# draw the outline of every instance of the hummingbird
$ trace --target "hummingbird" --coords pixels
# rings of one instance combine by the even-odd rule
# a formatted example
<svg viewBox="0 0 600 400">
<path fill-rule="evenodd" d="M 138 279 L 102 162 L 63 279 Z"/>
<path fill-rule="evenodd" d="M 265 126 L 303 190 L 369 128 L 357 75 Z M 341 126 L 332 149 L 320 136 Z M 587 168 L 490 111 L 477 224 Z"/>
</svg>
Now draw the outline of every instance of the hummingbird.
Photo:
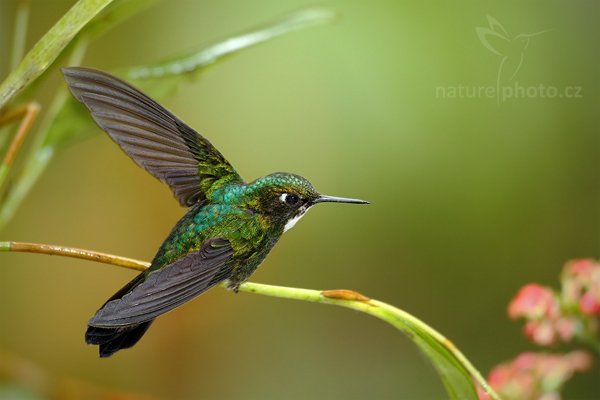
<svg viewBox="0 0 600 400">
<path fill-rule="evenodd" d="M 311 207 L 322 202 L 368 204 L 367 201 L 320 194 L 306 178 L 290 173 L 272 173 L 247 184 L 224 157 L 209 141 L 155 101 L 124 81 L 101 71 L 87 68 L 71 67 L 61 69 L 72 95 L 87 107 L 97 125 L 107 133 L 136 164 L 167 185 L 181 205 L 189 209 L 176 224 L 153 258 L 151 265 L 106 301 L 89 321 L 85 337 L 86 343 L 99 346 L 99 357 L 108 357 L 120 350 L 132 347 L 139 341 L 157 317 L 174 309 L 218 284 L 225 282 L 227 287 L 237 293 L 239 287 L 260 265 L 285 231 L 292 228 Z"/>
</svg>

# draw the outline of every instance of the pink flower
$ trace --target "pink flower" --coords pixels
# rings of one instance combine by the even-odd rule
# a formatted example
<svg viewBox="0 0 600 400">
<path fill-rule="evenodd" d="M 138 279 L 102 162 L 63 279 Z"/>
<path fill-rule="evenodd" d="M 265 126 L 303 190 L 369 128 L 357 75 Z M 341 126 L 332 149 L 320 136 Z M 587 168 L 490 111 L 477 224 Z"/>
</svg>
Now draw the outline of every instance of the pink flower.
<svg viewBox="0 0 600 400">
<path fill-rule="evenodd" d="M 577 329 L 578 324 L 576 319 L 573 317 L 564 317 L 559 319 L 554 323 L 555 329 L 558 335 L 564 342 L 568 342 L 575 336 Z"/>
<path fill-rule="evenodd" d="M 573 371 L 587 371 L 591 369 L 593 365 L 593 360 L 592 356 L 588 353 L 584 351 L 573 351 L 565 355 L 567 361 Z"/>
<path fill-rule="evenodd" d="M 513 360 L 499 365 L 490 372 L 488 379 L 489 384 L 503 399 L 510 400 L 514 399 L 523 400 L 532 399 L 559 400 L 560 396 L 559 392 L 562 387 L 572 376 L 576 372 L 590 370 L 592 362 L 592 358 L 587 352 L 575 351 L 564 355 L 558 355 L 543 353 L 522 353 Z M 480 388 L 478 388 L 479 400 L 488 400 L 489 396 Z"/>
<path fill-rule="evenodd" d="M 598 298 L 591 291 L 587 291 L 581 298 L 579 302 L 579 305 L 582 313 L 589 315 L 596 315 L 600 314 L 600 302 Z"/>
<path fill-rule="evenodd" d="M 520 317 L 524 317 L 530 319 L 536 319 L 546 317 L 553 317 L 559 314 L 559 304 L 555 295 L 551 289 L 542 286 L 538 284 L 528 284 L 520 289 L 517 295 L 510 304 L 508 310 L 509 318 L 514 319 Z"/>
<path fill-rule="evenodd" d="M 565 269 L 569 274 L 574 275 L 580 275 L 589 274 L 594 267 L 595 261 L 591 259 L 576 259 L 572 260 L 565 265 Z"/>
<path fill-rule="evenodd" d="M 551 321 L 545 320 L 533 320 L 529 321 L 525 324 L 524 331 L 525 335 L 531 339 L 534 343 L 545 346 L 550 345 L 554 343 L 557 335 L 553 325 Z"/>
</svg>

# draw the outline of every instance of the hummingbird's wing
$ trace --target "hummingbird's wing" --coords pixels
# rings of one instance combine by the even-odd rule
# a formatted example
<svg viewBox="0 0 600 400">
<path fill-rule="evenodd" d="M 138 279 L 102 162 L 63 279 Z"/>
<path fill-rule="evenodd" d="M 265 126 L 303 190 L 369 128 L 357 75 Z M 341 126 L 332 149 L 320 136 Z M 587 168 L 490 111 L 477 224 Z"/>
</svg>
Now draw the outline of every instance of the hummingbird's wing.
<svg viewBox="0 0 600 400">
<path fill-rule="evenodd" d="M 73 95 L 89 109 L 94 120 L 136 163 L 158 179 L 170 186 L 175 196 L 183 206 L 190 206 L 200 200 L 204 200 L 215 183 L 242 182 L 241 178 L 229 163 L 211 143 L 155 101 L 123 81 L 103 72 L 85 68 L 62 68 L 63 73 Z"/>
<path fill-rule="evenodd" d="M 120 298 L 108 301 L 87 324 L 91 326 L 101 328 L 111 328 L 122 327 L 146 322 L 179 306 L 231 276 L 233 268 L 232 258 L 233 252 L 229 241 L 220 238 L 216 238 L 205 241 L 200 249 L 165 267 L 149 272 L 146 279 Z"/>
</svg>

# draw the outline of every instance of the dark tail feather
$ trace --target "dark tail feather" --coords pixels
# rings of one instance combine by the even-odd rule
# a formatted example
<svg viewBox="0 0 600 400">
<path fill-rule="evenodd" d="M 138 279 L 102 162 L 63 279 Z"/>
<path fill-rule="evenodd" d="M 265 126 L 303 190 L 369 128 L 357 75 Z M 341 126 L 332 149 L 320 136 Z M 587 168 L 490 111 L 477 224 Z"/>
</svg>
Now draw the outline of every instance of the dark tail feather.
<svg viewBox="0 0 600 400">
<path fill-rule="evenodd" d="M 119 350 L 129 348 L 135 345 L 141 338 L 154 320 L 151 320 L 144 323 L 116 328 L 104 328 L 89 326 L 84 337 L 87 344 L 95 345 L 99 345 L 99 354 L 102 358 L 110 356 Z M 101 309 L 107 303 L 112 300 L 120 298 L 126 294 L 142 282 L 145 276 L 144 272 L 142 272 L 105 302 Z"/>
<path fill-rule="evenodd" d="M 120 350 L 132 347 L 137 343 L 147 330 L 153 321 L 153 320 L 136 325 L 117 328 L 101 328 L 89 326 L 85 336 L 86 343 L 94 345 L 99 345 L 99 354 L 102 358 L 110 356 Z"/>
</svg>

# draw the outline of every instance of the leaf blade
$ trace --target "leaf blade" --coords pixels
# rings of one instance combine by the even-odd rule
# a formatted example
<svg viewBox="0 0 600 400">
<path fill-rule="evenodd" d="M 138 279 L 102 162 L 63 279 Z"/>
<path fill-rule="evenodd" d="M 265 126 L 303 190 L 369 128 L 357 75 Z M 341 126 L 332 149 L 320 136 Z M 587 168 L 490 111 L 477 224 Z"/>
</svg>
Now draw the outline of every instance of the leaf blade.
<svg viewBox="0 0 600 400">
<path fill-rule="evenodd" d="M 285 34 L 307 27 L 333 21 L 336 15 L 332 10 L 325 8 L 310 8 L 286 16 L 272 23 L 216 43 L 199 51 L 157 63 L 143 66 L 131 67 L 125 71 L 126 78 L 136 80 L 158 78 L 189 73 L 207 66 L 226 56 L 254 46 Z"/>
<path fill-rule="evenodd" d="M 465 356 L 446 338 L 434 329 L 409 313 L 383 302 L 371 299 L 366 301 L 332 297 L 326 293 L 335 291 L 322 291 L 276 286 L 245 282 L 240 286 L 239 291 L 262 294 L 268 296 L 335 305 L 351 309 L 368 314 L 384 321 L 393 326 L 410 338 L 430 360 L 441 379 L 443 383 L 449 398 L 459 400 L 470 399 L 477 400 L 478 396 L 474 382 L 478 383 L 489 395 L 493 400 L 499 400 L 499 396 L 490 387 L 487 382 Z M 368 298 L 361 295 L 356 298 Z"/>
</svg>

